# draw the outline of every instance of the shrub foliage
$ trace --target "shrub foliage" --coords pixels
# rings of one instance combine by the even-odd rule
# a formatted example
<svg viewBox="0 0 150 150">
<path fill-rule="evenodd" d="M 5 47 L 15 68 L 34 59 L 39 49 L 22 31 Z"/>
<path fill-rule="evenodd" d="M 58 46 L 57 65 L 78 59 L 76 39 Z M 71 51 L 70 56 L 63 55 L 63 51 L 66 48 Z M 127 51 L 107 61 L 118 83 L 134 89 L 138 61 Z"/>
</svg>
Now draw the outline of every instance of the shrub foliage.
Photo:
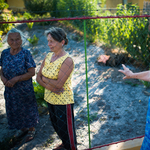
<svg viewBox="0 0 150 150">
<path fill-rule="evenodd" d="M 47 13 L 47 11 L 51 11 L 52 7 L 52 0 L 24 0 L 25 7 L 29 12 L 30 10 L 30 13 L 34 14 L 38 14 L 42 16 L 42 15 Z"/>
<path fill-rule="evenodd" d="M 9 11 L 6 13 L 3 11 L 9 7 L 9 6 L 6 2 L 5 4 L 5 0 L 0 0 L 0 21 L 4 22 L 3 21 L 5 22 L 10 21 L 14 21 L 14 18 L 12 14 L 12 11 Z M 14 25 L 12 24 L 0 24 L 0 42 L 2 40 L 2 36 L 3 34 L 8 32 Z"/>
</svg>

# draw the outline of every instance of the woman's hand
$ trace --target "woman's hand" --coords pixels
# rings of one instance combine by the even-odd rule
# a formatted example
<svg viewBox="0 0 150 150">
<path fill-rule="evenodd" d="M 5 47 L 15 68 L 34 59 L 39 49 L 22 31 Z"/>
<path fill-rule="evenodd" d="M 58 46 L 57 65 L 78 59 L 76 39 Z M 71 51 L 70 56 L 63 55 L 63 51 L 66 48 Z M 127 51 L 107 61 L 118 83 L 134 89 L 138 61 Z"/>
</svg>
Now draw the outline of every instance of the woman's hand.
<svg viewBox="0 0 150 150">
<path fill-rule="evenodd" d="M 50 85 L 46 82 L 50 82 L 49 79 L 43 76 L 42 77 L 42 81 L 45 82 L 46 86 L 47 84 L 46 89 L 47 89 L 55 93 L 56 94 L 60 95 L 60 94 L 64 92 L 64 88 L 53 88 L 52 90 L 52 87 L 49 88 Z"/>
<path fill-rule="evenodd" d="M 4 85 L 6 85 L 7 81 L 8 81 L 7 78 L 4 77 L 3 73 L 3 69 L 1 67 L 0 72 L 1 79 Z"/>
<path fill-rule="evenodd" d="M 1 76 L 1 79 L 4 85 L 6 85 L 6 84 L 8 80 L 3 76 Z"/>
<path fill-rule="evenodd" d="M 124 79 L 128 79 L 132 78 L 133 74 L 133 73 L 130 69 L 129 71 L 129 67 L 128 69 L 123 63 L 122 65 L 124 70 L 117 70 L 120 72 L 124 74 L 126 76 L 122 78 Z"/>
<path fill-rule="evenodd" d="M 16 77 L 15 77 L 11 79 L 6 82 L 5 86 L 9 87 L 13 87 L 19 80 L 18 76 Z"/>
<path fill-rule="evenodd" d="M 51 91 L 54 92 L 54 93 L 59 95 L 64 92 L 64 88 L 60 88 L 62 89 L 55 89 Z"/>
<path fill-rule="evenodd" d="M 47 89 L 53 92 L 58 95 L 59 95 L 64 92 L 64 88 L 59 89 L 57 88 L 53 88 L 53 90 L 51 86 L 47 84 L 46 86 L 46 90 Z"/>
<path fill-rule="evenodd" d="M 50 81 L 45 77 L 42 75 L 42 81 L 46 83 Z"/>
</svg>

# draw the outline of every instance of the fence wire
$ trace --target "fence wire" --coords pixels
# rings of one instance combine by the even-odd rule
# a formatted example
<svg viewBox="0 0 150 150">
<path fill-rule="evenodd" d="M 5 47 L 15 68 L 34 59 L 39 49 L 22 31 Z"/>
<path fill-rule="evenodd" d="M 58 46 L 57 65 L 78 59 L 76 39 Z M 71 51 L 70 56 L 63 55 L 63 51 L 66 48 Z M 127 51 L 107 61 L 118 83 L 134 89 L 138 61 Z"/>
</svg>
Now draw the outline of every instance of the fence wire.
<svg viewBox="0 0 150 150">
<path fill-rule="evenodd" d="M 132 138 L 144 135 L 144 132 L 146 120 L 146 114 L 148 105 L 149 87 L 149 83 L 133 79 L 123 80 L 123 75 L 117 71 L 122 68 L 121 64 L 124 64 L 134 72 L 146 70 L 149 70 L 149 23 L 148 18 L 144 17 L 138 18 L 125 18 L 117 18 L 81 20 L 69 20 L 38 23 L 34 23 L 32 30 L 28 28 L 27 24 L 24 23 L 14 26 L 23 32 L 26 38 L 22 46 L 30 51 L 36 63 L 36 73 L 38 72 L 44 58 L 50 51 L 45 33 L 45 31 L 51 27 L 61 27 L 66 31 L 69 42 L 64 48 L 67 53 L 73 58 L 75 66 L 72 81 L 75 105 L 74 103 L 75 126 L 77 137 L 77 145 L 79 150 L 102 145 Z M 49 141 L 47 147 L 51 148 L 58 142 L 57 138 Z M 7 48 L 8 44 L 5 42 L 1 50 Z M 53 132 L 50 136 L 51 138 L 57 134 Z M 1 90 L 4 91 L 4 86 L 1 86 Z M 26 90 L 24 94 L 29 94 Z M 33 76 L 34 81 L 36 76 Z M 45 144 L 48 140 L 46 138 Z M 18 96 L 21 96 L 18 92 Z M 34 38 L 39 40 L 34 40 Z"/>
</svg>

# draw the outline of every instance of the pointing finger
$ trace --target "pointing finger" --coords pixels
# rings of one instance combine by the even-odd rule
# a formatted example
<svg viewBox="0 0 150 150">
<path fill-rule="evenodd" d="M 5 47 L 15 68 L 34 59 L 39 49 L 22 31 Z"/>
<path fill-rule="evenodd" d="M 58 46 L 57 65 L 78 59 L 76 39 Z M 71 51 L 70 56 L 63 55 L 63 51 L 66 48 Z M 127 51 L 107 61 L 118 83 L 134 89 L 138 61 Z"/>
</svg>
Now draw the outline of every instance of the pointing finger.
<svg viewBox="0 0 150 150">
<path fill-rule="evenodd" d="M 118 70 L 119 72 L 124 73 L 124 70 Z"/>
<path fill-rule="evenodd" d="M 127 68 L 123 63 L 122 66 L 124 70 Z"/>
</svg>

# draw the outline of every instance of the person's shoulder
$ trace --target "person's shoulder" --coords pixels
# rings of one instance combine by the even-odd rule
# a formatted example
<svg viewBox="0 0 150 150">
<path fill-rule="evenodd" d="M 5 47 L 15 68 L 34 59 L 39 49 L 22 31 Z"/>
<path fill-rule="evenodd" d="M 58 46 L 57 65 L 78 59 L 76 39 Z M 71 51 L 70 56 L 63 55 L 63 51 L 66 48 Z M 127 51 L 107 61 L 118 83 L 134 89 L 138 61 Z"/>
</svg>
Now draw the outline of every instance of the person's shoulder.
<svg viewBox="0 0 150 150">
<path fill-rule="evenodd" d="M 65 59 L 65 63 L 69 64 L 73 63 L 73 60 L 71 56 L 69 54 L 68 57 Z"/>
<path fill-rule="evenodd" d="M 8 53 L 10 52 L 10 48 L 6 48 L 8 49 L 4 49 L 2 52 L 3 54 Z"/>
<path fill-rule="evenodd" d="M 31 52 L 29 50 L 23 47 L 22 46 L 22 51 L 27 52 Z"/>
<path fill-rule="evenodd" d="M 73 60 L 72 56 L 68 53 L 67 52 L 66 56 L 68 59 L 73 61 Z"/>
<path fill-rule="evenodd" d="M 30 50 L 26 49 L 22 47 L 22 52 L 26 54 L 31 54 Z"/>
<path fill-rule="evenodd" d="M 47 57 L 51 57 L 53 54 L 53 52 L 49 52 L 46 56 Z"/>
<path fill-rule="evenodd" d="M 48 52 L 47 56 L 48 55 L 52 55 L 54 53 L 52 52 Z"/>
</svg>

